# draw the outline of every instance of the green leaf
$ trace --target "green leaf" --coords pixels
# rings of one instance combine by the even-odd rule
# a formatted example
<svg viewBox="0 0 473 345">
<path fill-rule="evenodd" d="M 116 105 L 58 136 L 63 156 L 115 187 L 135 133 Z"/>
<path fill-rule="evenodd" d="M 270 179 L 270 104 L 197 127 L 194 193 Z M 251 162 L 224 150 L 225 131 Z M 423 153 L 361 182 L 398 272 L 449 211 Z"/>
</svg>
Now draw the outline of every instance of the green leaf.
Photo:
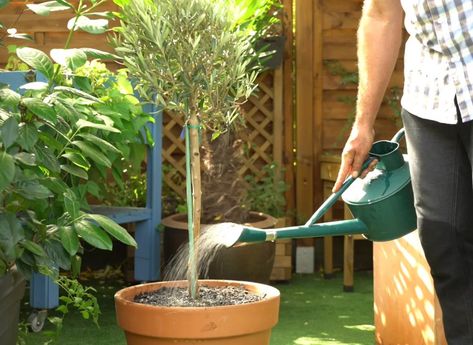
<svg viewBox="0 0 473 345">
<path fill-rule="evenodd" d="M 67 226 L 69 227 L 59 227 L 59 232 L 61 240 L 61 242 L 65 250 L 68 252 L 70 256 L 74 256 L 78 251 L 79 247 L 79 239 L 76 233 L 72 228 L 72 227 Z"/>
<path fill-rule="evenodd" d="M 13 117 L 11 117 L 4 121 L 1 127 L 0 126 L 0 130 L 2 141 L 6 149 L 12 145 L 16 140 L 19 134 L 19 126 L 17 120 Z"/>
<path fill-rule="evenodd" d="M 86 218 L 93 220 L 96 222 L 106 231 L 112 236 L 123 243 L 129 245 L 136 247 L 137 244 L 133 237 L 125 229 L 109 218 L 105 216 L 96 214 L 86 214 Z"/>
<path fill-rule="evenodd" d="M 122 8 L 127 5 L 128 5 L 131 0 L 113 0 L 113 2 L 121 8 Z"/>
<path fill-rule="evenodd" d="M 35 200 L 44 199 L 54 196 L 49 189 L 39 183 L 38 181 L 33 180 L 31 181 L 25 181 L 18 183 L 16 191 L 26 199 L 31 200 Z"/>
<path fill-rule="evenodd" d="M 58 240 L 50 240 L 45 243 L 44 248 L 47 254 L 52 261 L 59 266 L 59 268 L 66 270 L 70 270 L 71 266 L 70 260 L 70 256 L 64 247 L 62 243 Z"/>
<path fill-rule="evenodd" d="M 85 241 L 91 245 L 97 248 L 107 250 L 112 250 L 113 246 L 112 241 L 106 232 L 96 226 L 85 220 L 82 220 L 74 224 L 74 227 L 78 235 Z"/>
<path fill-rule="evenodd" d="M 38 140 L 38 131 L 36 127 L 32 124 L 28 123 L 29 124 L 21 124 L 19 130 L 19 136 L 17 140 L 17 141 L 21 147 L 25 150 L 30 151 L 34 146 Z"/>
<path fill-rule="evenodd" d="M 4 152 L 0 152 L 0 192 L 13 181 L 15 174 L 15 167 L 14 158 L 10 155 L 3 151 Z"/>
<path fill-rule="evenodd" d="M 79 153 L 81 152 L 73 151 L 69 151 L 61 156 L 67 159 L 77 166 L 85 170 L 86 170 L 90 169 L 90 163 Z"/>
<path fill-rule="evenodd" d="M 14 91 L 8 88 L 2 88 L 4 89 L 0 89 L 0 105 L 6 108 L 12 108 L 17 107 L 21 99 L 20 95 Z"/>
<path fill-rule="evenodd" d="M 77 135 L 79 136 L 90 141 L 91 142 L 102 148 L 102 150 L 106 150 L 121 154 L 121 151 L 111 144 L 103 139 L 100 138 L 92 134 L 88 133 L 84 133 Z"/>
<path fill-rule="evenodd" d="M 27 90 L 45 91 L 48 87 L 48 83 L 42 82 L 31 82 L 20 86 L 20 89 Z"/>
<path fill-rule="evenodd" d="M 7 213 L 0 213 L 0 250 L 4 252 L 7 257 L 7 259 L 12 261 L 18 256 L 15 248 L 18 243 L 23 240 L 25 236 L 23 228 L 20 221 L 13 214 Z"/>
<path fill-rule="evenodd" d="M 73 220 L 77 219 L 79 217 L 80 213 L 80 204 L 76 196 L 73 191 L 69 189 L 63 195 L 64 199 L 64 203 L 66 211 L 67 211 Z"/>
<path fill-rule="evenodd" d="M 79 129 L 84 128 L 94 128 L 108 131 L 118 133 L 120 133 L 120 129 L 119 131 L 118 129 L 108 125 L 91 122 L 86 120 L 81 119 L 77 121 L 76 125 L 77 125 Z"/>
<path fill-rule="evenodd" d="M 53 1 L 48 1 L 38 4 L 27 4 L 26 6 L 32 11 L 36 14 L 43 16 L 47 16 L 48 15 L 52 12 L 68 10 L 72 7 L 67 5 L 61 4 L 61 2 L 55 0 Z"/>
<path fill-rule="evenodd" d="M 35 98 L 23 98 L 22 102 L 32 113 L 41 118 L 45 120 L 54 124 L 57 122 L 57 115 L 54 109 L 51 105 L 45 103 L 39 99 Z"/>
<path fill-rule="evenodd" d="M 77 89 L 69 87 L 62 86 L 58 86 L 54 88 L 54 91 L 58 91 L 68 93 L 70 93 L 79 97 L 90 100 L 97 103 L 103 103 L 102 101 L 95 97 L 87 93 Z"/>
<path fill-rule="evenodd" d="M 10 1 L 8 0 L 0 0 L 0 8 L 2 8 L 8 5 Z"/>
<path fill-rule="evenodd" d="M 102 34 L 106 32 L 108 28 L 108 19 L 91 19 L 85 16 L 79 16 L 76 22 L 76 18 L 73 18 L 68 21 L 67 28 L 70 30 L 75 30 L 80 29 L 86 32 L 93 34 Z"/>
<path fill-rule="evenodd" d="M 85 180 L 88 180 L 88 176 L 87 172 L 83 170 L 83 169 L 76 166 L 64 164 L 59 166 L 61 167 L 61 169 L 72 175 L 73 175 Z"/>
<path fill-rule="evenodd" d="M 21 152 L 14 155 L 14 157 L 15 159 L 20 162 L 26 165 L 31 166 L 35 166 L 36 160 L 36 159 L 35 155 L 30 153 L 25 152 Z"/>
<path fill-rule="evenodd" d="M 78 49 L 53 49 L 49 52 L 51 56 L 54 61 L 62 66 L 70 68 L 71 70 L 75 70 L 85 64 L 87 60 L 87 56 L 82 50 Z"/>
<path fill-rule="evenodd" d="M 37 164 L 45 167 L 49 170 L 56 173 L 60 172 L 61 169 L 59 164 L 56 158 L 53 153 L 49 148 L 37 145 L 33 150 L 37 157 Z"/>
<path fill-rule="evenodd" d="M 122 60 L 119 56 L 112 53 L 99 50 L 91 48 L 80 48 L 80 50 L 84 52 L 89 59 L 95 59 L 114 60 Z"/>
<path fill-rule="evenodd" d="M 29 240 L 25 240 L 21 242 L 22 246 L 30 252 L 37 256 L 42 256 L 42 257 L 46 256 L 46 253 L 41 246 L 36 243 Z"/>
<path fill-rule="evenodd" d="M 107 167 L 111 167 L 111 161 L 101 152 L 94 147 L 85 142 L 81 141 L 74 141 L 71 143 L 80 149 L 81 149 L 83 154 L 88 157 L 90 158 L 98 164 L 103 165 Z"/>
<path fill-rule="evenodd" d="M 26 47 L 20 47 L 22 48 L 17 48 L 16 52 L 18 57 L 24 62 L 34 69 L 44 74 L 48 79 L 52 79 L 54 72 L 54 66 L 52 62 L 47 55 L 43 52 L 37 49 Z"/>
</svg>

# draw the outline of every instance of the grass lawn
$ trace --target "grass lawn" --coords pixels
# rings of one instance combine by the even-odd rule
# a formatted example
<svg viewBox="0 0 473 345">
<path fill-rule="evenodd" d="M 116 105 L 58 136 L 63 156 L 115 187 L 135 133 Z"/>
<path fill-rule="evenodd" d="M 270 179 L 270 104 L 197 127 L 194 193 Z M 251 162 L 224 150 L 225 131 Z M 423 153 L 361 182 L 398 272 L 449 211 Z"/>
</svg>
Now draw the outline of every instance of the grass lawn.
<svg viewBox="0 0 473 345">
<path fill-rule="evenodd" d="M 271 345 L 370 345 L 374 344 L 372 274 L 368 272 L 355 272 L 355 293 L 342 293 L 342 277 L 340 273 L 333 279 L 325 280 L 317 274 L 309 275 L 295 275 L 289 283 L 274 284 L 281 292 L 280 322 L 273 330 L 271 341 Z M 58 339 L 52 344 L 69 345 L 126 345 L 125 337 L 116 324 L 114 311 L 113 298 L 114 292 L 121 287 L 120 283 L 101 280 L 102 281 L 84 282 L 87 286 L 91 284 L 98 290 L 97 296 L 101 307 L 100 328 L 96 327 L 91 321 L 83 320 L 78 314 L 72 313 L 67 316 L 64 322 L 64 327 Z M 44 345 L 50 338 L 42 333 L 28 333 L 26 340 L 26 345 Z M 23 319 L 27 318 L 28 306 L 24 304 Z M 45 331 L 53 328 L 47 325 Z"/>
</svg>

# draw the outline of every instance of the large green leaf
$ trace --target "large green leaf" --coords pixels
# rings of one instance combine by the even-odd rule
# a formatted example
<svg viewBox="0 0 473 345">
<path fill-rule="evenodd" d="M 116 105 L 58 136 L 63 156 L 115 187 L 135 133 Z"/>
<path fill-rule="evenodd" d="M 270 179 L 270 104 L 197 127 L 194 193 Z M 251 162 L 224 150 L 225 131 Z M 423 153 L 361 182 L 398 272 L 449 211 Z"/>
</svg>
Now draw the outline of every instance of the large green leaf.
<svg viewBox="0 0 473 345">
<path fill-rule="evenodd" d="M 94 59 L 116 60 L 120 60 L 121 59 L 119 56 L 112 53 L 99 50 L 91 48 L 78 48 L 86 54 L 87 58 Z"/>
<path fill-rule="evenodd" d="M 77 151 L 67 151 L 66 153 L 61 156 L 64 157 L 77 166 L 85 170 L 91 169 L 90 168 L 90 163 Z"/>
<path fill-rule="evenodd" d="M 113 2 L 117 5 L 122 8 L 127 5 L 128 5 L 131 0 L 113 0 Z"/>
<path fill-rule="evenodd" d="M 46 256 L 46 253 L 41 246 L 36 243 L 29 240 L 23 240 L 21 243 L 22 246 L 30 252 L 37 256 Z"/>
<path fill-rule="evenodd" d="M 38 181 L 33 180 L 31 181 L 24 181 L 17 184 L 17 190 L 16 188 L 17 193 L 21 195 L 26 199 L 30 200 L 34 200 L 45 199 L 54 196 L 49 189 L 39 183 Z"/>
<path fill-rule="evenodd" d="M 91 122 L 83 119 L 79 119 L 76 124 L 78 127 L 79 128 L 94 128 L 108 131 L 118 133 L 120 133 L 120 130 L 109 125 L 102 124 Z"/>
<path fill-rule="evenodd" d="M 90 100 L 96 103 L 103 103 L 102 101 L 95 97 L 87 93 L 77 89 L 70 87 L 62 86 L 58 86 L 54 88 L 54 91 L 58 91 L 63 92 L 70 93 L 79 97 Z"/>
<path fill-rule="evenodd" d="M 75 30 L 80 29 L 89 33 L 94 34 L 102 34 L 106 32 L 108 28 L 108 19 L 91 19 L 85 16 L 81 16 L 78 18 L 73 18 L 68 21 L 67 28 L 70 30 Z"/>
<path fill-rule="evenodd" d="M 16 154 L 15 153 L 14 157 L 16 160 L 26 165 L 31 166 L 35 166 L 36 160 L 36 156 L 33 154 L 25 152 L 20 152 Z"/>
<path fill-rule="evenodd" d="M 0 89 L 0 106 L 2 106 L 6 108 L 13 108 L 17 106 L 19 104 L 21 97 L 19 94 L 12 90 L 8 88 L 2 88 L 4 89 Z"/>
<path fill-rule="evenodd" d="M 69 254 L 70 256 L 74 256 L 77 252 L 79 248 L 79 239 L 75 231 L 69 226 L 65 227 L 59 227 L 59 232 L 61 240 L 61 242 L 64 248 Z"/>
<path fill-rule="evenodd" d="M 58 240 L 50 240 L 45 243 L 44 248 L 49 258 L 62 269 L 67 270 L 71 270 L 70 256 L 64 247 L 62 243 Z"/>
<path fill-rule="evenodd" d="M 10 1 L 8 0 L 0 0 L 0 8 L 2 8 L 8 5 Z"/>
<path fill-rule="evenodd" d="M 37 98 L 23 98 L 22 103 L 33 113 L 37 116 L 41 118 L 54 124 L 57 122 L 57 115 L 54 108 L 50 105 Z"/>
<path fill-rule="evenodd" d="M 76 196 L 73 191 L 69 189 L 63 194 L 64 200 L 64 205 L 66 210 L 74 221 L 76 219 L 79 217 L 80 213 L 80 204 Z"/>
<path fill-rule="evenodd" d="M 79 136 L 93 143 L 99 147 L 103 150 L 105 150 L 121 154 L 121 151 L 111 144 L 103 139 L 89 133 L 80 133 Z"/>
<path fill-rule="evenodd" d="M 84 52 L 79 49 L 53 49 L 49 52 L 51 56 L 54 61 L 62 66 L 70 68 L 72 71 L 84 65 L 87 60 L 87 56 Z"/>
<path fill-rule="evenodd" d="M 63 170 L 70 174 L 78 177 L 85 180 L 88 180 L 88 175 L 86 171 L 76 166 L 65 164 L 64 164 L 60 166 L 62 170 Z"/>
<path fill-rule="evenodd" d="M 0 248 L 10 261 L 16 258 L 16 250 L 15 246 L 22 240 L 24 239 L 25 235 L 20 221 L 13 214 L 5 213 L 0 213 Z"/>
<path fill-rule="evenodd" d="M 20 89 L 25 90 L 26 90 L 45 91 L 48 87 L 48 83 L 37 81 L 39 82 L 31 82 L 20 86 Z"/>
<path fill-rule="evenodd" d="M 1 151 L 3 152 L 0 152 L 0 192 L 13 181 L 15 174 L 15 167 L 14 158 L 10 155 L 5 152 L 5 151 Z"/>
<path fill-rule="evenodd" d="M 21 47 L 16 50 L 17 56 L 23 61 L 31 67 L 36 70 L 43 73 L 48 79 L 52 79 L 54 72 L 54 66 L 52 62 L 48 56 L 43 52 L 37 49 L 26 47 Z"/>
<path fill-rule="evenodd" d="M 82 150 L 82 154 L 85 156 L 90 158 L 98 164 L 103 165 L 107 167 L 111 167 L 111 162 L 107 157 L 107 156 L 91 145 L 85 142 L 81 141 L 73 141 L 72 144 Z"/>
<path fill-rule="evenodd" d="M 43 146 L 37 145 L 34 149 L 34 153 L 36 154 L 37 158 L 37 164 L 45 167 L 49 170 L 56 173 L 60 172 L 61 169 L 58 161 L 51 150 L 48 148 Z"/>
<path fill-rule="evenodd" d="M 74 228 L 79 236 L 88 243 L 93 246 L 100 249 L 108 250 L 112 250 L 113 246 L 111 239 L 106 232 L 86 220 L 82 220 L 74 224 Z"/>
<path fill-rule="evenodd" d="M 47 1 L 42 3 L 36 4 L 27 4 L 26 6 L 32 11 L 37 14 L 42 16 L 46 16 L 50 14 L 51 12 L 62 11 L 71 9 L 71 6 L 67 6 L 58 1 L 54 0 L 52 1 Z"/>
<path fill-rule="evenodd" d="M 136 247 L 137 244 L 133 237 L 128 233 L 128 231 L 109 218 L 102 215 L 94 214 L 88 214 L 86 217 L 96 222 L 106 231 L 112 236 L 123 243 Z"/>
<path fill-rule="evenodd" d="M 38 131 L 36 127 L 32 124 L 28 123 L 29 124 L 21 124 L 19 130 L 19 136 L 17 140 L 17 141 L 24 150 L 30 151 L 34 146 L 38 140 Z"/>
<path fill-rule="evenodd" d="M 1 127 L 0 126 L 1 137 L 3 144 L 6 149 L 12 145 L 16 140 L 19 134 L 19 126 L 17 121 L 14 117 L 10 117 L 5 121 L 3 123 Z"/>
</svg>

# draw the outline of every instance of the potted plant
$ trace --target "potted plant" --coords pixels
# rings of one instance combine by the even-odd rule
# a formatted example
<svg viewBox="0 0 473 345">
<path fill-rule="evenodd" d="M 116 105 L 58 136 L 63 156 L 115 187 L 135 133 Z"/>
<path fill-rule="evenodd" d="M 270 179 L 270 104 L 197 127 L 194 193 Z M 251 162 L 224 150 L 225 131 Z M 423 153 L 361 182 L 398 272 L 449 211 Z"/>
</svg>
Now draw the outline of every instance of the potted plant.
<svg viewBox="0 0 473 345">
<path fill-rule="evenodd" d="M 100 194 L 101 186 L 92 180 L 93 171 L 103 174 L 128 154 L 132 142 L 139 140 L 140 129 L 151 117 L 139 112 L 139 100 L 132 101 L 125 89 L 133 89 L 124 82 L 124 76 L 118 75 L 114 89 L 124 91 L 119 95 L 104 95 L 97 92 L 96 83 L 90 75 L 83 74 L 89 58 L 111 58 L 111 54 L 91 49 L 67 49 L 73 32 L 80 27 L 101 31 L 104 24 L 91 20 L 86 24 L 77 19 L 103 1 L 93 1 L 91 7 L 84 1 L 77 9 L 67 1 L 52 1 L 42 4 L 31 4 L 31 9 L 40 14 L 74 8 L 76 15 L 71 22 L 69 39 L 65 49 L 51 50 L 51 58 L 41 51 L 27 47 L 17 48 L 18 58 L 44 77 L 42 81 L 25 81 L 20 91 L 5 84 L 0 87 L 0 283 L 2 294 L 0 318 L 0 344 L 15 344 L 19 306 L 10 306 L 13 301 L 18 302 L 23 295 L 24 277 L 29 278 L 35 272 L 41 272 L 56 280 L 60 270 L 68 271 L 75 275 L 79 273 L 84 241 L 99 249 L 112 250 L 112 238 L 134 247 L 137 243 L 127 231 L 107 217 L 90 213 L 87 200 L 87 194 Z M 11 80 L 12 76 L 24 77 L 30 73 L 2 72 L 2 78 Z M 116 108 L 122 99 L 128 99 L 126 115 Z M 83 315 L 97 313 L 94 305 L 86 305 Z"/>
<path fill-rule="evenodd" d="M 132 74 L 138 81 L 137 87 L 142 95 L 155 98 L 160 106 L 175 116 L 182 116 L 185 124 L 184 133 L 187 149 L 187 206 L 189 246 L 193 251 L 190 256 L 190 276 L 188 286 L 190 298 L 196 301 L 202 281 L 198 281 L 195 266 L 199 253 L 196 242 L 200 232 L 202 202 L 201 155 L 212 150 L 208 145 L 227 138 L 230 129 L 243 121 L 240 117 L 240 105 L 254 90 L 256 77 L 261 67 L 256 63 L 258 56 L 249 39 L 249 32 L 237 25 L 237 13 L 225 1 L 185 0 L 165 0 L 157 2 L 146 0 L 122 1 L 121 27 L 117 28 L 118 36 L 113 40 L 116 51 Z M 222 318 L 207 320 L 208 332 L 198 335 L 194 333 L 182 340 L 183 329 L 165 327 L 165 333 L 155 336 L 157 332 L 147 328 L 156 326 L 150 325 L 136 328 L 132 321 L 123 321 L 127 314 L 141 315 L 139 319 L 149 318 L 165 325 L 193 324 L 196 319 L 186 319 L 186 315 L 194 314 L 197 319 L 204 317 L 204 313 L 213 313 L 213 308 L 196 308 L 168 307 L 162 308 L 137 306 L 133 301 L 135 291 L 125 292 L 119 291 L 116 295 L 117 316 L 120 326 L 126 330 L 129 344 L 144 344 L 144 338 L 151 344 L 170 344 L 176 341 L 184 341 L 191 344 L 209 341 L 222 343 L 217 330 L 225 323 Z M 258 343 L 244 336 L 242 344 L 263 344 L 269 341 L 268 337 L 260 338 Z M 244 319 L 250 317 L 251 307 L 240 312 L 238 308 L 234 311 Z M 273 315 L 268 317 L 273 320 L 277 303 L 271 307 Z M 155 287 L 146 284 L 142 289 L 148 290 Z M 251 284 L 246 286 L 250 290 L 258 291 Z M 271 328 L 275 322 L 271 322 L 266 328 Z M 236 330 L 240 334 L 246 332 L 247 330 Z M 235 175 L 226 177 L 233 180 Z M 222 281 L 219 285 L 229 285 Z M 172 315 L 184 318 L 175 319 Z M 172 322 L 166 323 L 169 316 Z M 234 344 L 240 344 L 234 339 Z"/>
<path fill-rule="evenodd" d="M 284 13 L 284 9 L 280 0 L 235 0 L 241 12 L 239 19 L 239 25 L 248 29 L 252 34 L 251 38 L 256 50 L 260 52 L 260 59 L 264 66 L 269 69 L 274 69 L 282 64 L 284 52 L 285 38 L 282 33 L 282 18 Z"/>
</svg>

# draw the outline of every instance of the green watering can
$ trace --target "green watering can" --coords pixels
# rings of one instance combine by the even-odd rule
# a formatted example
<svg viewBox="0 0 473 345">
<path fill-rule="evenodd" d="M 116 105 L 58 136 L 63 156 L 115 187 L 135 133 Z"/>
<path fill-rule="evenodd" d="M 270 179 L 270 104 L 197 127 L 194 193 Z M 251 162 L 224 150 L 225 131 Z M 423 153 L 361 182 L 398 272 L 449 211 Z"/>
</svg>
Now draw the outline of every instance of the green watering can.
<svg viewBox="0 0 473 345">
<path fill-rule="evenodd" d="M 369 154 L 369 158 L 364 162 L 362 170 L 366 169 L 373 159 L 379 159 L 376 168 L 363 179 L 347 178 L 340 190 L 330 196 L 311 217 L 304 225 L 298 226 L 264 230 L 252 227 L 241 226 L 239 237 L 233 237 L 229 246 L 235 245 L 239 243 L 271 241 L 288 238 L 307 238 L 328 236 L 349 235 L 361 234 L 366 238 L 373 241 L 387 241 L 399 238 L 416 229 L 416 216 L 408 162 L 407 157 L 402 154 L 399 148 L 399 142 L 405 134 L 403 128 L 390 141 L 382 140 L 374 143 Z M 355 219 L 315 224 L 339 198 L 340 195 L 349 208 Z"/>
</svg>

